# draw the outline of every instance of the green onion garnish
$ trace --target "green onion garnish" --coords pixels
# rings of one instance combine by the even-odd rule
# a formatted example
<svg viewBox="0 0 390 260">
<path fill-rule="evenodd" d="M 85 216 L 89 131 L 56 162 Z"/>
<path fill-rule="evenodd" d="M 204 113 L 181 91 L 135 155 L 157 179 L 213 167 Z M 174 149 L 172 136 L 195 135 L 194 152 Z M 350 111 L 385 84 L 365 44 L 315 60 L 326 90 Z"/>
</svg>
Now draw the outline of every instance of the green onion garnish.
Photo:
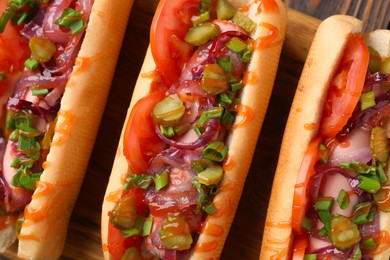
<svg viewBox="0 0 390 260">
<path fill-rule="evenodd" d="M 227 109 L 226 108 L 221 119 L 221 123 L 225 125 L 229 125 L 233 123 L 236 115 L 237 113 L 238 112 L 231 110 L 233 111 L 230 111 Z"/>
<path fill-rule="evenodd" d="M 153 217 L 149 217 L 145 219 L 143 226 L 142 236 L 145 236 L 143 237 L 150 235 L 150 234 L 152 230 L 153 224 L 153 219 L 154 221 Z"/>
<path fill-rule="evenodd" d="M 317 254 L 305 254 L 303 260 L 316 260 L 317 258 Z"/>
<path fill-rule="evenodd" d="M 26 68 L 27 67 L 30 71 L 35 71 L 38 67 L 39 63 L 36 59 L 32 58 L 30 58 L 26 60 L 24 64 Z"/>
<path fill-rule="evenodd" d="M 370 92 L 363 93 L 360 97 L 361 106 L 361 110 L 364 110 L 370 107 L 375 106 L 375 95 L 373 91 L 368 91 Z"/>
<path fill-rule="evenodd" d="M 372 202 L 363 202 L 365 203 L 361 203 L 354 206 L 354 211 L 352 215 L 352 222 L 353 222 L 358 225 L 366 223 L 372 220 L 372 206 L 373 206 Z"/>
<path fill-rule="evenodd" d="M 315 209 L 318 211 L 330 211 L 331 208 L 333 204 L 333 198 L 331 197 L 319 197 L 316 203 L 315 204 Z"/>
<path fill-rule="evenodd" d="M 155 176 L 154 180 L 155 184 L 155 188 L 157 191 L 161 189 L 167 185 L 169 181 L 168 175 L 168 171 L 165 171 L 160 174 Z"/>
<path fill-rule="evenodd" d="M 370 193 L 375 193 L 379 190 L 381 186 L 379 181 L 375 179 L 363 176 L 359 176 L 358 179 L 361 181 L 359 185 L 358 186 L 359 188 L 364 190 Z"/>
<path fill-rule="evenodd" d="M 340 190 L 337 200 L 337 203 L 341 209 L 345 209 L 348 208 L 350 202 L 349 197 L 346 192 L 342 189 L 343 190 Z"/>
<path fill-rule="evenodd" d="M 387 174 L 385 172 L 381 163 L 379 163 L 378 167 L 377 165 L 377 170 L 380 183 L 382 183 L 382 184 L 387 182 L 388 178 L 387 179 Z"/>
<path fill-rule="evenodd" d="M 363 241 L 362 243 L 364 247 L 376 247 L 378 246 L 374 239 L 373 238 L 369 238 L 364 240 Z"/>
<path fill-rule="evenodd" d="M 124 238 L 131 237 L 137 235 L 141 234 L 140 233 L 140 231 L 136 228 L 131 228 L 133 229 L 123 230 L 122 229 L 121 233 Z"/>
<path fill-rule="evenodd" d="M 227 146 L 225 146 L 223 142 L 218 141 L 214 141 L 208 145 L 203 149 L 202 153 L 204 157 L 213 161 L 220 162 L 222 162 L 225 158 L 228 152 L 228 150 Z"/>
<path fill-rule="evenodd" d="M 224 103 L 231 104 L 233 103 L 231 94 L 225 93 L 221 93 L 218 97 L 218 99 L 219 101 Z"/>
<path fill-rule="evenodd" d="M 49 90 L 45 88 L 41 88 L 40 86 L 33 86 L 35 87 L 31 87 L 31 89 L 32 95 L 37 96 L 43 96 L 48 94 L 49 92 Z"/>
<path fill-rule="evenodd" d="M 318 215 L 321 220 L 321 221 L 324 225 L 326 232 L 328 236 L 329 237 L 330 237 L 331 227 L 331 222 L 333 218 L 333 217 L 329 211 L 323 211 L 321 210 L 317 212 Z"/>
<path fill-rule="evenodd" d="M 303 219 L 301 224 L 302 228 L 303 228 L 308 231 L 310 231 L 313 225 L 313 224 L 312 220 L 308 218 L 305 215 L 304 219 Z"/>
<path fill-rule="evenodd" d="M 203 111 L 199 119 L 195 125 L 195 129 L 196 128 L 202 127 L 207 120 L 213 118 L 219 118 L 222 116 L 224 109 L 223 107 L 213 107 L 208 110 L 204 111 Z"/>
<path fill-rule="evenodd" d="M 86 26 L 86 22 L 82 19 L 82 14 L 79 12 L 71 8 L 66 8 L 63 13 L 54 23 L 63 27 L 70 28 L 72 34 L 77 34 L 84 30 Z"/>
<path fill-rule="evenodd" d="M 167 137 L 170 138 L 174 136 L 175 134 L 175 132 L 172 126 L 164 127 L 166 126 L 160 125 L 159 127 L 162 134 Z"/>
<path fill-rule="evenodd" d="M 198 180 L 197 176 L 194 176 L 192 184 L 197 190 L 199 195 L 198 197 L 198 201 L 197 206 L 195 212 L 197 214 L 199 214 L 202 207 L 204 201 L 206 197 L 205 190 L 204 192 L 203 186 Z"/>
<path fill-rule="evenodd" d="M 217 64 L 221 66 L 225 72 L 231 72 L 233 67 L 233 64 L 231 59 L 230 56 L 228 56 L 224 59 L 218 59 L 217 57 Z"/>
<path fill-rule="evenodd" d="M 209 215 L 213 215 L 216 211 L 217 210 L 215 206 L 212 202 L 206 204 L 201 208 Z"/>
<path fill-rule="evenodd" d="M 230 89 L 232 92 L 242 89 L 244 86 L 245 85 L 241 82 L 237 83 L 234 83 L 230 84 Z"/>
<path fill-rule="evenodd" d="M 252 49 L 247 47 L 246 49 L 239 53 L 239 57 L 241 61 L 245 62 L 249 62 L 251 59 L 253 52 L 253 50 Z"/>
<path fill-rule="evenodd" d="M 225 46 L 234 52 L 238 53 L 246 49 L 247 45 L 246 43 L 239 38 L 237 37 L 233 37 Z"/>
</svg>

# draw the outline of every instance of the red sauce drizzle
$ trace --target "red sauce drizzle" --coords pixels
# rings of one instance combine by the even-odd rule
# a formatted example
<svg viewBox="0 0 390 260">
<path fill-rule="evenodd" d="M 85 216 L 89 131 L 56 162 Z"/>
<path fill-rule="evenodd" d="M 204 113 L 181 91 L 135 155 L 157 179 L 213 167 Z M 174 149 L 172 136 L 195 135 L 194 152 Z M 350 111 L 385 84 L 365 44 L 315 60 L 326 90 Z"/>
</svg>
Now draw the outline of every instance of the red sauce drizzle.
<svg viewBox="0 0 390 260">
<path fill-rule="evenodd" d="M 307 130 L 314 130 L 317 126 L 317 124 L 315 123 L 307 123 L 309 124 L 304 124 L 304 128 Z"/>
<path fill-rule="evenodd" d="M 221 200 L 217 202 L 215 202 L 215 207 L 217 208 L 216 212 L 211 216 L 214 218 L 219 218 L 226 214 L 231 214 L 231 205 L 230 200 L 226 199 L 228 200 Z"/>
<path fill-rule="evenodd" d="M 37 209 L 32 209 L 30 205 L 29 205 L 25 208 L 24 212 L 24 216 L 26 220 L 29 220 L 33 222 L 37 222 L 43 219 L 46 215 L 48 211 L 47 207 L 42 206 Z"/>
<path fill-rule="evenodd" d="M 237 115 L 243 117 L 241 121 L 237 122 L 233 127 L 235 129 L 247 126 L 253 119 L 254 117 L 254 113 L 252 109 L 248 106 L 241 104 L 239 104 L 237 108 Z"/>
<path fill-rule="evenodd" d="M 261 2 L 258 8 L 258 13 L 263 13 L 261 12 L 268 13 L 279 13 L 279 8 L 275 0 L 261 0 Z"/>
<path fill-rule="evenodd" d="M 209 252 L 216 249 L 218 246 L 218 241 L 214 240 L 212 240 L 212 241 L 199 244 L 195 247 L 195 251 L 198 252 Z"/>
<path fill-rule="evenodd" d="M 35 199 L 46 195 L 50 193 L 53 189 L 53 185 L 49 183 L 41 181 L 38 181 L 36 184 L 36 189 L 32 197 L 32 199 Z"/>
<path fill-rule="evenodd" d="M 226 172 L 232 170 L 236 164 L 236 163 L 229 155 L 228 157 L 224 163 L 223 168 L 224 172 Z"/>
<path fill-rule="evenodd" d="M 38 240 L 38 237 L 35 235 L 30 233 L 28 234 L 19 234 L 18 236 L 18 240 Z"/>
<path fill-rule="evenodd" d="M 268 35 L 264 36 L 260 36 L 260 37 L 253 41 L 252 46 L 254 50 L 260 50 L 272 47 L 283 43 L 283 39 L 281 39 L 277 41 L 275 41 L 278 35 L 278 28 L 274 26 L 271 24 L 263 22 L 260 22 L 259 26 L 261 26 L 269 30 L 269 31 Z"/>
<path fill-rule="evenodd" d="M 291 228 L 291 223 L 290 221 L 286 221 L 274 222 L 268 221 L 264 224 L 268 227 L 285 228 Z"/>
<path fill-rule="evenodd" d="M 66 139 L 66 138 L 70 136 L 71 131 L 72 127 L 76 121 L 76 116 L 67 111 L 59 110 L 58 115 L 63 117 L 63 120 L 56 124 L 56 133 L 55 138 L 52 142 L 51 145 L 56 146 L 58 146 L 62 144 Z"/>
<path fill-rule="evenodd" d="M 209 222 L 205 222 L 204 221 L 205 225 L 202 225 L 202 233 L 214 236 L 222 236 L 224 232 L 224 230 L 222 226 L 218 224 L 214 224 Z"/>
<path fill-rule="evenodd" d="M 115 191 L 110 193 L 106 198 L 107 201 L 112 202 L 116 202 L 121 199 L 121 196 L 123 192 L 123 190 L 124 189 L 120 188 L 119 189 Z"/>
<path fill-rule="evenodd" d="M 235 188 L 237 183 L 232 181 L 232 182 L 227 183 L 221 186 L 219 191 L 220 193 L 232 190 L 236 189 Z"/>
<path fill-rule="evenodd" d="M 254 71 L 246 71 L 244 74 L 243 83 L 246 85 L 250 84 L 253 85 L 257 83 L 258 83 L 259 80 L 257 76 Z"/>
</svg>

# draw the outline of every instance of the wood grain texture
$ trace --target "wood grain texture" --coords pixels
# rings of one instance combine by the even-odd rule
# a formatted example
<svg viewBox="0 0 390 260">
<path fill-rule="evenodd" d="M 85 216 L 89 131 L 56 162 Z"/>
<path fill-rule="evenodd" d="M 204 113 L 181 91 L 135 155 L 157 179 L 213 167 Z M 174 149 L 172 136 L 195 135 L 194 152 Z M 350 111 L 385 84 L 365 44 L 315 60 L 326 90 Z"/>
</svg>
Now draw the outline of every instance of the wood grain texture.
<svg viewBox="0 0 390 260">
<path fill-rule="evenodd" d="M 390 24 L 390 0 L 308 0 L 304 1 L 300 0 L 284 0 L 288 7 L 295 9 L 307 14 L 318 18 L 322 20 L 334 14 L 345 14 L 353 16 L 363 21 L 364 22 L 364 26 L 363 30 L 367 32 L 376 29 L 383 28 L 381 29 L 389 28 Z"/>
<path fill-rule="evenodd" d="M 320 20 L 289 9 L 286 38 L 283 48 L 281 58 L 273 92 L 250 170 L 237 212 L 221 258 L 230 260 L 239 259 L 258 259 L 267 207 L 277 161 L 284 128 L 301 71 L 309 48 L 316 29 Z M 63 254 L 61 259 L 102 259 L 102 252 L 100 238 L 100 219 L 101 205 L 111 169 L 123 123 L 130 100 L 132 91 L 145 55 L 149 40 L 149 28 L 158 0 L 135 0 L 126 33 L 108 101 L 100 127 L 96 142 L 79 197 L 73 213 Z M 334 14 L 351 7 L 332 4 L 333 0 L 324 0 L 321 6 L 330 14 Z M 16 244 L 4 254 L 0 255 L 0 259 L 16 259 Z M 366 2 L 365 0 L 352 1 L 346 0 L 351 3 Z M 388 10 L 384 20 L 389 19 L 390 12 Z M 293 2 L 304 2 L 297 0 L 289 0 L 289 5 Z M 303 7 L 297 6 L 298 10 L 306 11 Z M 315 13 L 320 17 L 321 11 Z"/>
</svg>

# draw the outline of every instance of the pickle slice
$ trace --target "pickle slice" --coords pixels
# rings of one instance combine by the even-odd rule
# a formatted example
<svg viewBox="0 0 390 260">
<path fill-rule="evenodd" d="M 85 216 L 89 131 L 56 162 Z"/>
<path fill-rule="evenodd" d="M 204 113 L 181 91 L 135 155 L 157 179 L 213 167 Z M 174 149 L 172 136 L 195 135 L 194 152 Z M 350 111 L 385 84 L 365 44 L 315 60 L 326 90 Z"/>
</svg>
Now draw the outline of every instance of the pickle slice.
<svg viewBox="0 0 390 260">
<path fill-rule="evenodd" d="M 216 10 L 217 18 L 223 20 L 228 20 L 232 18 L 235 14 L 238 11 L 226 0 L 218 0 L 216 6 Z"/>
<path fill-rule="evenodd" d="M 242 13 L 238 11 L 237 11 L 231 20 L 235 23 L 241 26 L 245 31 L 249 33 L 253 32 L 256 28 L 256 23 L 253 21 L 248 17 Z"/>
<path fill-rule="evenodd" d="M 160 238 L 164 245 L 167 249 L 184 250 L 190 249 L 193 241 L 190 231 L 189 226 L 185 219 L 179 215 L 169 215 L 163 223 L 161 229 L 159 233 Z"/>
<path fill-rule="evenodd" d="M 204 44 L 208 42 L 211 39 L 215 37 L 220 34 L 220 29 L 218 25 L 212 23 L 206 22 L 196 27 L 192 27 L 187 33 L 185 37 L 185 41 L 195 46 L 199 46 Z"/>
<path fill-rule="evenodd" d="M 137 216 L 137 211 L 135 199 L 132 197 L 125 197 L 117 204 L 111 212 L 110 217 L 110 221 L 113 226 L 120 230 L 124 230 L 129 229 L 135 227 Z"/>
<path fill-rule="evenodd" d="M 165 99 L 156 104 L 156 105 L 153 110 L 152 114 L 154 121 L 158 124 L 166 127 L 173 126 L 177 125 L 183 117 L 185 113 L 185 107 L 183 103 L 180 99 L 175 99 L 171 97 L 166 97 Z"/>
</svg>

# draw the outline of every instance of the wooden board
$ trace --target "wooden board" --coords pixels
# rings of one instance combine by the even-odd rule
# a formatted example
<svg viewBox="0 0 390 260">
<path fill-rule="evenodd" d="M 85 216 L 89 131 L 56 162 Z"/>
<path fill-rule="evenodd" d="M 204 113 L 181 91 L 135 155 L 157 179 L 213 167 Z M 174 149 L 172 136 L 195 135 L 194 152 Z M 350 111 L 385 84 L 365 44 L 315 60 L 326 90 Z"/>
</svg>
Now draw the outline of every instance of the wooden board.
<svg viewBox="0 0 390 260">
<path fill-rule="evenodd" d="M 273 93 L 247 181 L 234 222 L 223 252 L 222 259 L 258 259 L 267 206 L 285 123 L 307 52 L 316 29 L 319 24 L 319 20 L 293 10 L 289 10 L 287 32 Z M 61 259 L 102 259 L 102 251 L 100 239 L 100 217 L 101 205 L 115 154 L 120 133 L 133 88 L 148 44 L 149 28 L 153 14 L 158 2 L 157 0 L 149 1 L 135 1 L 123 45 L 111 91 L 83 186 L 72 216 L 67 239 Z M 16 259 L 16 244 L 2 256 L 11 259 Z"/>
</svg>

